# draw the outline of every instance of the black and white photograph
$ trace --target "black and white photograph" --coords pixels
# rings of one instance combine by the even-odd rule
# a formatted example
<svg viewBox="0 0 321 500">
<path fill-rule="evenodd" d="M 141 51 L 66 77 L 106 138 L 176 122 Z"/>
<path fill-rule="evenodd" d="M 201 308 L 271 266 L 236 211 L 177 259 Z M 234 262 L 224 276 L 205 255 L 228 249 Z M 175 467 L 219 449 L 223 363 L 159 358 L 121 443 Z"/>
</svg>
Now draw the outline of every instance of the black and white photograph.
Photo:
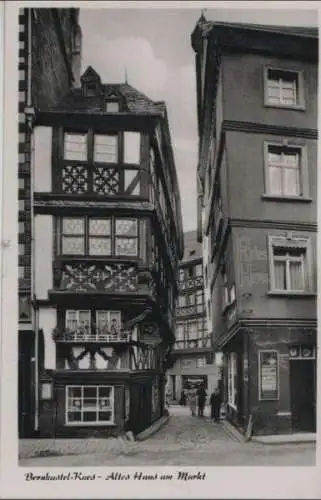
<svg viewBox="0 0 321 500">
<path fill-rule="evenodd" d="M 318 56 L 319 47 L 318 2 L 295 9 L 292 2 L 233 2 L 233 9 L 216 2 L 103 2 L 24 2 L 4 2 L 5 32 L 9 15 L 15 52 L 4 56 L 4 96 L 15 94 L 4 106 L 1 247 L 1 311 L 3 400 L 13 394 L 12 438 L 19 472 L 26 482 L 48 489 L 58 486 L 73 494 L 70 473 L 88 493 L 90 479 L 144 482 L 151 498 L 157 498 L 158 481 L 176 480 L 176 493 L 201 498 L 223 498 L 222 490 L 204 492 L 211 467 L 213 483 L 224 470 L 224 481 L 233 482 L 232 470 L 279 468 L 280 490 L 274 485 L 274 498 L 282 498 L 282 470 L 290 469 L 293 475 L 311 471 L 311 478 L 317 478 L 317 378 L 318 338 L 317 317 Z M 321 490 L 312 484 L 305 498 L 317 498 Z M 302 486 L 287 493 L 294 498 Z M 10 85 L 8 67 L 15 71 Z"/>
</svg>

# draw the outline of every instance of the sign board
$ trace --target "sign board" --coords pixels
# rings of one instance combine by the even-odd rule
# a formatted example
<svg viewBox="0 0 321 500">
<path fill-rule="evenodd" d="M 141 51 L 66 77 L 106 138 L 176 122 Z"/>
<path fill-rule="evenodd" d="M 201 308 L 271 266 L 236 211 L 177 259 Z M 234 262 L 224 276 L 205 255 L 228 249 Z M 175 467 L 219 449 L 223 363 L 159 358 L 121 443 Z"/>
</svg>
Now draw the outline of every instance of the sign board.
<svg viewBox="0 0 321 500">
<path fill-rule="evenodd" d="M 279 396 L 279 388 L 278 365 L 278 351 L 259 351 L 259 382 L 260 400 L 277 400 Z"/>
</svg>

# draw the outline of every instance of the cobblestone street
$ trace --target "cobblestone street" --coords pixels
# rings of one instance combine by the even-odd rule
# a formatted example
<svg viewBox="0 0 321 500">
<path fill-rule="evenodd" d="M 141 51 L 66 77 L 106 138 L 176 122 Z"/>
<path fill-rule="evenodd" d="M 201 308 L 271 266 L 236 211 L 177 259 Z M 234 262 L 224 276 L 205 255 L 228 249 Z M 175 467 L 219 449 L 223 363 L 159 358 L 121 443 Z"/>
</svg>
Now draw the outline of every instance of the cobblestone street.
<svg viewBox="0 0 321 500">
<path fill-rule="evenodd" d="M 59 440 L 25 440 L 20 443 L 20 466 L 40 466 L 44 467 L 53 466 L 112 466 L 116 467 L 129 466 L 171 465 L 236 466 L 267 466 L 315 466 L 315 445 L 310 443 L 302 444 L 265 445 L 257 443 L 245 443 L 235 441 L 226 433 L 222 424 L 216 424 L 210 421 L 207 412 L 204 419 L 190 416 L 186 408 L 178 407 L 170 407 L 171 418 L 168 423 L 147 440 L 140 442 L 126 442 L 115 439 Z M 47 456 L 42 450 L 51 450 L 53 456 Z M 39 456 L 31 459 L 31 452 Z"/>
</svg>

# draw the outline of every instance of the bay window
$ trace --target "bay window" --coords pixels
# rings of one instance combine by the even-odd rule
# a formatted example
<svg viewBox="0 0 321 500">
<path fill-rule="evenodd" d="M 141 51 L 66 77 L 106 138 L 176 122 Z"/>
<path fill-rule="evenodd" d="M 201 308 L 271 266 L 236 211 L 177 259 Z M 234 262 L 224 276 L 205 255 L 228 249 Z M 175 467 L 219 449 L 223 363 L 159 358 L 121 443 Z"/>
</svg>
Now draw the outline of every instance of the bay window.
<svg viewBox="0 0 321 500">
<path fill-rule="evenodd" d="M 61 242 L 57 241 L 60 246 L 60 251 L 62 255 L 85 256 L 117 256 L 136 257 L 138 254 L 138 220 L 133 218 L 115 218 L 111 217 L 107 218 L 83 217 L 63 217 L 57 222 L 61 229 Z"/>
<path fill-rule="evenodd" d="M 93 425 L 114 424 L 114 386 L 100 386 L 70 385 L 66 385 L 65 402 L 65 423 L 68 425 Z"/>
</svg>

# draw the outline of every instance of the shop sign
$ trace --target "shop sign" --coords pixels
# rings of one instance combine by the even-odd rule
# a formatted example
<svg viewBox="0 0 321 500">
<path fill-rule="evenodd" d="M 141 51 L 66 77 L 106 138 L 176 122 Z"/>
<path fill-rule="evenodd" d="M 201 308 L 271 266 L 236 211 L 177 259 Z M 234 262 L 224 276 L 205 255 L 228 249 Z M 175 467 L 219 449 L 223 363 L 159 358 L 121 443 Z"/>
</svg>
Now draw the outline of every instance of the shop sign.
<svg viewBox="0 0 321 500">
<path fill-rule="evenodd" d="M 278 351 L 259 351 L 259 382 L 260 400 L 274 400 L 278 399 L 279 395 L 278 364 Z"/>
</svg>

